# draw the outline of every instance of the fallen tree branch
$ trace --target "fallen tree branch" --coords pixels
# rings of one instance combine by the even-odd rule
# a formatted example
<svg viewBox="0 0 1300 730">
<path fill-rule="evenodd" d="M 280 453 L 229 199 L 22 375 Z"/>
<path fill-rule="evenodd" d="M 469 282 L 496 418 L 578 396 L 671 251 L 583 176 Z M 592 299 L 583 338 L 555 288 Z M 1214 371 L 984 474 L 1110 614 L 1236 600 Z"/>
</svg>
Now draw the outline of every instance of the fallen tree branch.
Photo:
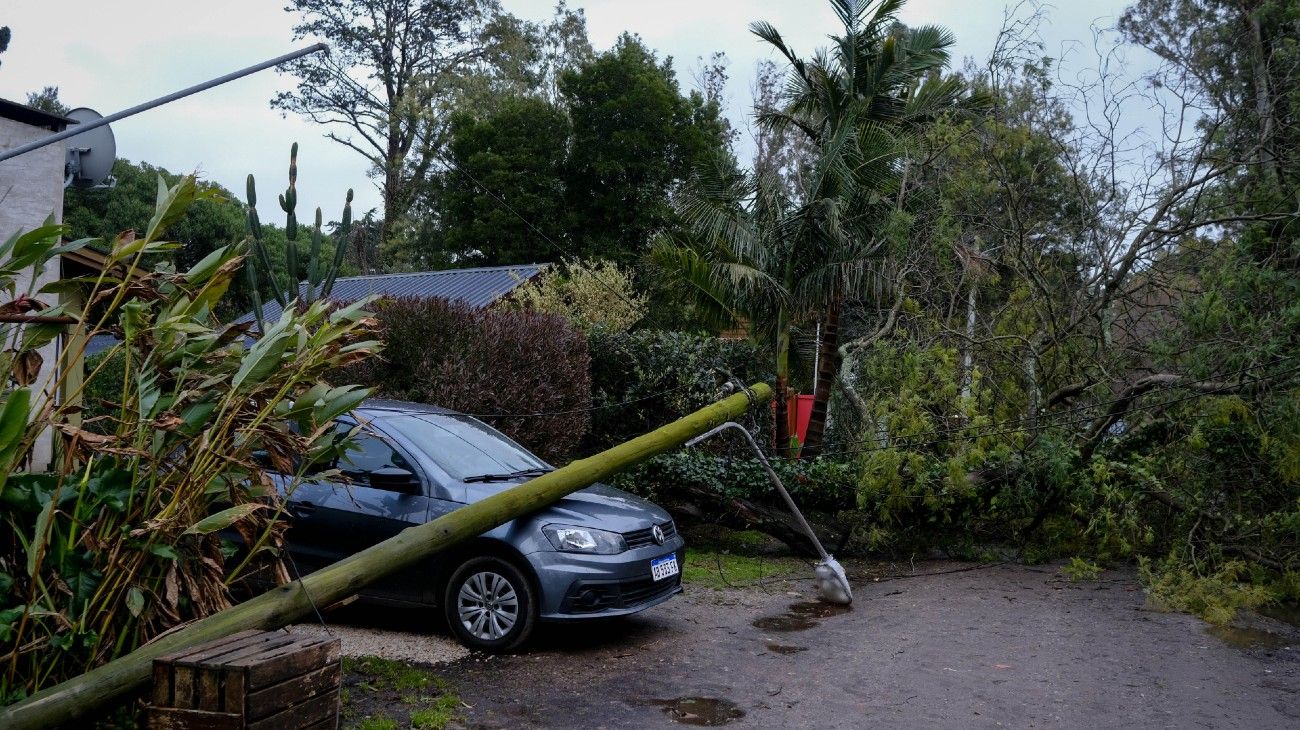
<svg viewBox="0 0 1300 730">
<path fill-rule="evenodd" d="M 1107 411 L 1089 426 L 1081 440 L 1080 450 L 1081 460 L 1086 463 L 1105 435 L 1108 429 L 1128 411 L 1135 400 L 1153 390 L 1161 388 L 1183 388 L 1205 393 L 1229 393 L 1238 391 L 1244 387 L 1246 383 L 1226 383 L 1191 379 L 1182 375 L 1165 373 L 1146 376 L 1136 381 L 1127 387 L 1120 396 L 1111 402 Z"/>
</svg>

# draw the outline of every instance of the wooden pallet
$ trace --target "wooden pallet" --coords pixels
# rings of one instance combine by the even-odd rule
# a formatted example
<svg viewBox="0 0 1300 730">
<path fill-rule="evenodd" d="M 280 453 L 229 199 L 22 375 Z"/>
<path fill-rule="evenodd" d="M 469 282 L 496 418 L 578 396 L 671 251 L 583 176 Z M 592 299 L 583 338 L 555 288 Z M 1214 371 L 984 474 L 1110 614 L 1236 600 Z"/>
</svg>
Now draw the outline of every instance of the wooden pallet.
<svg viewBox="0 0 1300 730">
<path fill-rule="evenodd" d="M 146 712 L 148 729 L 163 730 L 313 730 L 336 727 L 341 675 L 340 642 L 281 631 L 271 632 L 249 630 L 162 657 L 154 660 L 152 701 Z"/>
</svg>

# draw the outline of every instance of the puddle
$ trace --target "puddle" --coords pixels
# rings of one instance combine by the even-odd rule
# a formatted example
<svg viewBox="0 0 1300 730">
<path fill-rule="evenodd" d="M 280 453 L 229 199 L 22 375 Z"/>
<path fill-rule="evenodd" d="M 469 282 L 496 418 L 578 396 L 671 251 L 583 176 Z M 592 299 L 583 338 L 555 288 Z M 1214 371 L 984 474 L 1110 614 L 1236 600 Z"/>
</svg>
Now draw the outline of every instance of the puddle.
<svg viewBox="0 0 1300 730">
<path fill-rule="evenodd" d="M 799 652 L 806 651 L 809 647 L 800 646 L 784 645 L 773 643 L 767 643 L 766 648 L 771 652 L 784 655 L 794 654 Z"/>
<path fill-rule="evenodd" d="M 753 626 L 763 630 L 779 632 L 793 632 L 807 630 L 817 625 L 821 619 L 842 614 L 852 610 L 851 606 L 826 603 L 819 601 L 806 601 L 792 604 L 785 614 L 760 618 L 752 622 Z"/>
<path fill-rule="evenodd" d="M 1257 609 L 1258 613 L 1267 617 L 1287 623 L 1294 626 L 1300 627 L 1300 604 L 1283 604 L 1266 606 Z"/>
<path fill-rule="evenodd" d="M 1240 628 L 1229 626 L 1212 626 L 1206 629 L 1207 633 L 1234 647 L 1244 649 L 1254 649 L 1258 648 L 1271 649 L 1277 649 L 1287 646 L 1291 643 L 1288 638 L 1271 632 L 1249 628 Z"/>
<path fill-rule="evenodd" d="M 753 626 L 763 630 L 779 632 L 793 632 L 806 630 L 816 626 L 819 622 L 815 619 L 810 617 L 786 614 L 778 616 L 762 617 L 752 622 Z"/>
<path fill-rule="evenodd" d="M 701 726 L 720 726 L 743 717 L 746 713 L 733 703 L 723 699 L 704 697 L 683 697 L 674 699 L 659 699 L 649 700 L 644 703 L 661 707 L 666 715 L 675 722 L 683 724 Z"/>
<path fill-rule="evenodd" d="M 820 618 L 825 618 L 846 613 L 852 610 L 851 605 L 832 604 L 820 601 L 809 601 L 792 604 L 787 610 L 790 614 Z"/>
</svg>

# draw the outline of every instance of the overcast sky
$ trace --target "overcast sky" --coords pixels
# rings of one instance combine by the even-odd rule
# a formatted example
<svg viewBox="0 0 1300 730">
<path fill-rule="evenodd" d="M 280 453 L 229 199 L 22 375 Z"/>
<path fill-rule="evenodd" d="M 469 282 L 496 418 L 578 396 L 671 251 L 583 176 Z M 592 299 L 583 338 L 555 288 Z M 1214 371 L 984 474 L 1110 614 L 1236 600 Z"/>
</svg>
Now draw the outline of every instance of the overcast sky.
<svg viewBox="0 0 1300 730">
<path fill-rule="evenodd" d="M 0 97 L 23 102 L 27 92 L 57 84 L 62 101 L 72 107 L 87 106 L 107 114 L 304 46 L 291 42 L 293 17 L 283 11 L 283 0 L 225 0 L 221 2 L 137 0 L 1 0 L 0 24 L 12 27 L 11 49 L 0 57 Z M 245 174 L 255 173 L 264 201 L 284 188 L 289 144 L 300 142 L 299 216 L 306 220 L 314 206 L 322 206 L 327 220 L 338 218 L 346 188 L 356 188 L 358 214 L 378 205 L 378 196 L 359 155 L 323 138 L 321 128 L 270 109 L 268 101 L 278 90 L 291 87 L 291 79 L 266 71 L 114 124 L 119 157 L 156 164 L 175 172 L 195 171 L 243 196 Z M 836 20 L 825 0 L 570 0 L 570 6 L 585 8 L 594 47 L 608 48 L 623 30 L 637 33 L 662 54 L 672 56 L 683 86 L 691 86 L 698 59 L 720 49 L 730 58 L 729 116 L 742 127 L 749 112 L 750 84 L 756 63 L 769 53 L 746 28 L 753 20 L 770 20 L 803 56 L 836 30 Z M 1006 4 L 998 0 L 910 0 L 902 16 L 908 24 L 936 23 L 948 26 L 957 36 L 956 58 L 988 56 Z M 1090 41 L 1092 24 L 1109 28 L 1127 3 L 1123 0 L 1077 0 L 1052 8 L 1044 37 L 1050 55 L 1058 55 L 1073 42 Z M 506 9 L 525 19 L 549 18 L 555 0 L 502 0 Z M 263 220 L 278 220 L 263 203 Z"/>
</svg>

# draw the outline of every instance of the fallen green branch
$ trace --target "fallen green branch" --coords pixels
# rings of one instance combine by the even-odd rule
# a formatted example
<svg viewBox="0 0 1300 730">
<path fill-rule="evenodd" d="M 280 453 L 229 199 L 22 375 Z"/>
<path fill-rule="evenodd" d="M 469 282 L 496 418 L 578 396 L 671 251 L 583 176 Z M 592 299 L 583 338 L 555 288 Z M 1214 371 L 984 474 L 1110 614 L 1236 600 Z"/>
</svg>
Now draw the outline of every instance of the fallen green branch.
<svg viewBox="0 0 1300 730">
<path fill-rule="evenodd" d="M 540 509 L 575 491 L 646 459 L 681 446 L 685 441 L 744 413 L 752 403 L 766 403 L 772 396 L 769 386 L 756 383 L 749 394 L 736 394 L 644 435 L 426 523 L 406 529 L 394 537 L 297 581 L 280 587 L 171 633 L 129 654 L 71 680 L 39 692 L 0 711 L 0 726 L 9 730 L 37 729 L 63 724 L 85 716 L 148 681 L 153 659 L 184 647 L 219 638 L 244 629 L 277 629 L 312 612 L 312 604 L 327 605 L 348 597 L 377 580 L 511 520 Z"/>
</svg>

